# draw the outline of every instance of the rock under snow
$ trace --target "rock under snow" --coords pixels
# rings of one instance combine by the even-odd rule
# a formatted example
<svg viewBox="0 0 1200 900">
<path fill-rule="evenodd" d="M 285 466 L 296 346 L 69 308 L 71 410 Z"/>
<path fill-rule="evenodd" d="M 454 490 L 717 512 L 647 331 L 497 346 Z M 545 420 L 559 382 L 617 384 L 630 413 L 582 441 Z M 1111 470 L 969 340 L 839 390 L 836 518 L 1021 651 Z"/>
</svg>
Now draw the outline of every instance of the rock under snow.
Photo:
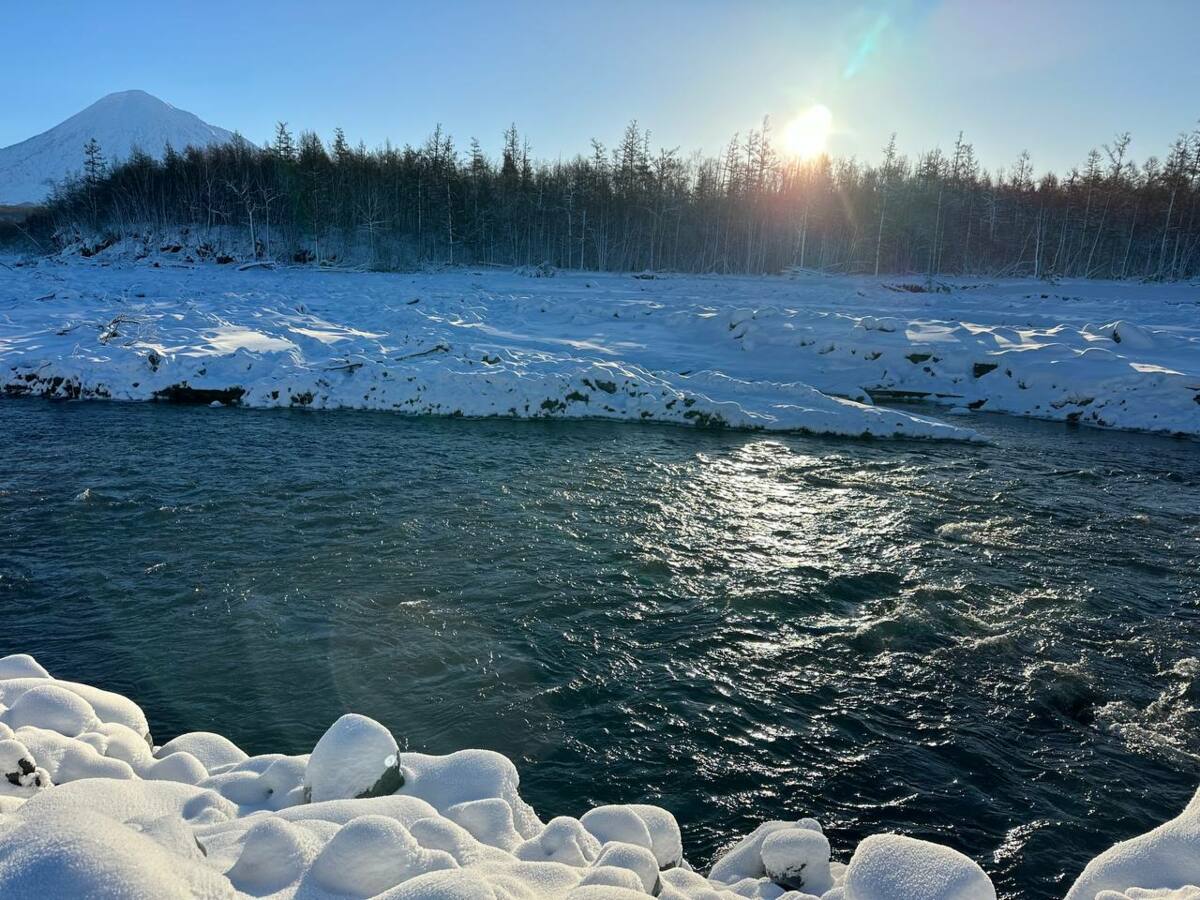
<svg viewBox="0 0 1200 900">
<path fill-rule="evenodd" d="M 341 717 L 322 737 L 314 748 L 305 769 L 304 782 L 308 797 L 312 802 L 377 796 L 395 793 L 404 783 L 398 759 L 398 746 L 392 735 L 377 722 L 362 715 L 348 714 Z"/>
<path fill-rule="evenodd" d="M 995 890 L 987 876 L 975 862 L 948 847 L 900 835 L 883 834 L 869 837 L 860 843 L 852 856 L 846 872 L 844 894 L 845 900 L 894 900 L 901 897 L 911 900 L 996 900 Z"/>
</svg>

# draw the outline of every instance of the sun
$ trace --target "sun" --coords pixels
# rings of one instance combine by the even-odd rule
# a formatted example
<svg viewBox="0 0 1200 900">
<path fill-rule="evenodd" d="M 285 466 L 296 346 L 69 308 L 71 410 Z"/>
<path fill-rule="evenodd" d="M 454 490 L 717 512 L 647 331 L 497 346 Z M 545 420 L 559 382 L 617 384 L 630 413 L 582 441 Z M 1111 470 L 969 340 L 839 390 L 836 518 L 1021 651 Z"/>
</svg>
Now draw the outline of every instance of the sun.
<svg viewBox="0 0 1200 900">
<path fill-rule="evenodd" d="M 794 119 L 787 127 L 784 135 L 786 148 L 789 153 L 801 159 L 806 159 L 818 156 L 826 151 L 828 140 L 832 130 L 833 117 L 830 109 L 822 104 L 816 104 L 811 106 Z"/>
</svg>

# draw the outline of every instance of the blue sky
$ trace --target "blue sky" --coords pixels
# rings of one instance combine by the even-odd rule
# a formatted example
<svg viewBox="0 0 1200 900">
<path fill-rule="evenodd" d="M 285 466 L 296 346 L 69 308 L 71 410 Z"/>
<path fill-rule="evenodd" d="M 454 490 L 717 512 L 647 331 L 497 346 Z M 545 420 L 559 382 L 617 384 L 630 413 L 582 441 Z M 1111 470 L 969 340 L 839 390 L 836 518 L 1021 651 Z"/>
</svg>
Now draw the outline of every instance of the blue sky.
<svg viewBox="0 0 1200 900">
<path fill-rule="evenodd" d="M 612 145 L 632 117 L 651 129 L 653 145 L 711 152 L 770 115 L 777 129 L 815 102 L 833 110 L 832 153 L 874 159 L 892 131 L 904 151 L 950 146 L 961 128 L 988 167 L 1006 166 L 1028 147 L 1037 169 L 1064 169 L 1123 129 L 1133 131 L 1135 158 L 1162 153 L 1165 143 L 1200 119 L 1200 2 L 1075 0 L 875 0 L 858 3 L 772 2 L 692 0 L 410 3 L 320 2 L 68 3 L 18 3 L 20 11 L 5 17 L 5 68 L 0 147 L 39 133 L 109 92 L 137 87 L 259 142 L 282 120 L 327 136 L 340 124 L 353 142 L 420 142 L 440 121 L 463 148 L 474 135 L 494 154 L 507 123 L 515 121 L 541 158 L 585 152 L 592 136 Z"/>
</svg>

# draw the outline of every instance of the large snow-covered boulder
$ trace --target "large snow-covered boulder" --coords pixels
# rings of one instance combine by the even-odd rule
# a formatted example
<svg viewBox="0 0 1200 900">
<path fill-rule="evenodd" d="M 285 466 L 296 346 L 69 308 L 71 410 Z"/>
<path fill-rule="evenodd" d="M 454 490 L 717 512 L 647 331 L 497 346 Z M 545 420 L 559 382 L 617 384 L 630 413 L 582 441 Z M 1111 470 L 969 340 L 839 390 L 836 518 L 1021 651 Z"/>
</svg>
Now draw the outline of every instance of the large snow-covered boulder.
<svg viewBox="0 0 1200 900">
<path fill-rule="evenodd" d="M 49 686 L 77 695 L 89 704 L 99 722 L 123 724 L 145 739 L 149 736 L 149 728 L 143 711 L 134 703 L 121 695 L 88 685 L 33 675 L 8 678 L 0 678 L 0 704 L 11 708 L 17 705 L 24 693 Z M 48 720 L 42 727 L 52 727 L 53 720 Z M 46 696 L 40 692 L 34 696 Z"/>
<path fill-rule="evenodd" d="M 241 851 L 236 862 L 225 874 L 240 891 L 257 896 L 261 896 L 283 891 L 300 880 L 309 869 L 325 844 L 319 833 L 301 823 L 293 823 L 275 815 L 264 818 L 245 831 L 241 841 Z"/>
<path fill-rule="evenodd" d="M 389 731 L 373 719 L 358 714 L 347 714 L 338 719 L 319 740 L 308 761 L 304 776 L 304 784 L 308 798 L 314 802 L 329 800 L 379 796 L 394 793 L 405 783 L 399 767 L 397 743 Z"/>
<path fill-rule="evenodd" d="M 480 749 L 470 749 L 439 756 L 414 753 L 403 753 L 401 770 L 404 777 L 403 794 L 424 799 L 441 813 L 454 807 L 480 800 L 501 800 L 508 806 L 514 828 L 524 840 L 539 833 L 545 827 L 533 810 L 519 795 L 519 773 L 511 760 L 499 753 Z"/>
<path fill-rule="evenodd" d="M 602 844 L 579 820 L 564 816 L 554 818 L 537 834 L 513 848 L 513 855 L 520 860 L 533 861 L 554 861 L 576 866 L 585 866 L 591 864 L 601 852 Z"/>
<path fill-rule="evenodd" d="M 618 841 L 650 849 L 654 845 L 649 830 L 644 821 L 635 810 L 627 806 L 607 805 L 593 808 L 583 815 L 580 820 L 584 828 L 602 845 L 612 841 Z"/>
<path fill-rule="evenodd" d="M 795 822 L 771 821 L 765 822 L 719 857 L 713 864 L 709 876 L 714 881 L 726 884 L 734 884 L 745 879 L 759 879 L 768 877 L 768 867 L 763 855 L 763 849 L 767 840 L 778 833 L 797 831 L 812 831 L 820 834 L 820 825 L 814 819 L 802 819 Z M 777 852 L 772 855 L 772 863 L 777 867 L 788 868 L 782 863 L 801 845 L 781 842 L 777 845 Z"/>
<path fill-rule="evenodd" d="M 766 875 L 771 881 L 783 887 L 819 895 L 833 888 L 833 878 L 830 867 L 831 851 L 828 839 L 819 831 L 803 828 L 793 828 L 776 831 L 768 835 L 762 843 L 761 856 Z"/>
<path fill-rule="evenodd" d="M 975 900 L 996 900 L 995 889 L 987 875 L 974 861 L 948 847 L 896 834 L 882 834 L 868 837 L 859 844 L 850 861 L 845 877 L 844 900 Z"/>
<path fill-rule="evenodd" d="M 659 881 L 659 867 L 653 853 L 646 847 L 615 841 L 606 844 L 595 862 L 595 867 L 613 867 L 630 871 L 636 875 L 645 893 L 656 894 Z"/>
<path fill-rule="evenodd" d="M 124 900 L 155 900 L 189 897 L 210 900 L 235 896 L 232 886 L 222 875 L 205 866 L 198 850 L 186 857 L 163 846 L 145 832 L 124 825 L 96 810 L 76 809 L 30 821 L 17 814 L 17 821 L 0 835 L 0 896 L 16 898 L 120 897 Z"/>
</svg>

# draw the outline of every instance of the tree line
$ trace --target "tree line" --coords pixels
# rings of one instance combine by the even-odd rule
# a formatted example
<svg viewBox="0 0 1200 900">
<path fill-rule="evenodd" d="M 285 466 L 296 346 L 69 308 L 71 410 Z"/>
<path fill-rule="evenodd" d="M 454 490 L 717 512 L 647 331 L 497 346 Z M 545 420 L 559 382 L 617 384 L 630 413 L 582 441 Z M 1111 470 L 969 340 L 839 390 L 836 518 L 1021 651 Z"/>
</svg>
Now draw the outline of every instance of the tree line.
<svg viewBox="0 0 1200 900">
<path fill-rule="evenodd" d="M 30 223 L 59 233 L 193 232 L 232 235 L 242 254 L 317 263 L 359 262 L 386 269 L 425 264 L 538 265 L 609 271 L 665 270 L 725 273 L 772 273 L 792 267 L 850 273 L 982 274 L 1004 276 L 1180 279 L 1200 275 L 1200 128 L 1178 136 L 1163 155 L 1136 164 L 1130 156 L 1130 134 L 1120 134 L 1067 173 L 1036 176 L 1028 152 L 1004 169 L 987 171 L 962 135 L 948 152 L 937 148 L 910 158 L 897 151 L 894 135 L 877 163 L 821 156 L 801 161 L 779 151 L 768 121 L 734 140 L 717 156 L 683 155 L 676 149 L 652 149 L 650 132 L 632 122 L 612 149 L 594 140 L 589 153 L 564 161 L 537 160 L 514 126 L 506 131 L 500 159 L 491 159 L 473 139 L 464 151 L 439 127 L 419 146 L 352 147 L 339 128 L 328 145 L 310 131 L 296 137 L 280 122 L 274 140 L 261 148 L 243 139 L 205 148 L 167 149 L 161 161 L 137 150 L 126 160 L 106 164 L 94 140 L 85 149 L 82 173 L 56 186 L 46 208 Z"/>
</svg>

